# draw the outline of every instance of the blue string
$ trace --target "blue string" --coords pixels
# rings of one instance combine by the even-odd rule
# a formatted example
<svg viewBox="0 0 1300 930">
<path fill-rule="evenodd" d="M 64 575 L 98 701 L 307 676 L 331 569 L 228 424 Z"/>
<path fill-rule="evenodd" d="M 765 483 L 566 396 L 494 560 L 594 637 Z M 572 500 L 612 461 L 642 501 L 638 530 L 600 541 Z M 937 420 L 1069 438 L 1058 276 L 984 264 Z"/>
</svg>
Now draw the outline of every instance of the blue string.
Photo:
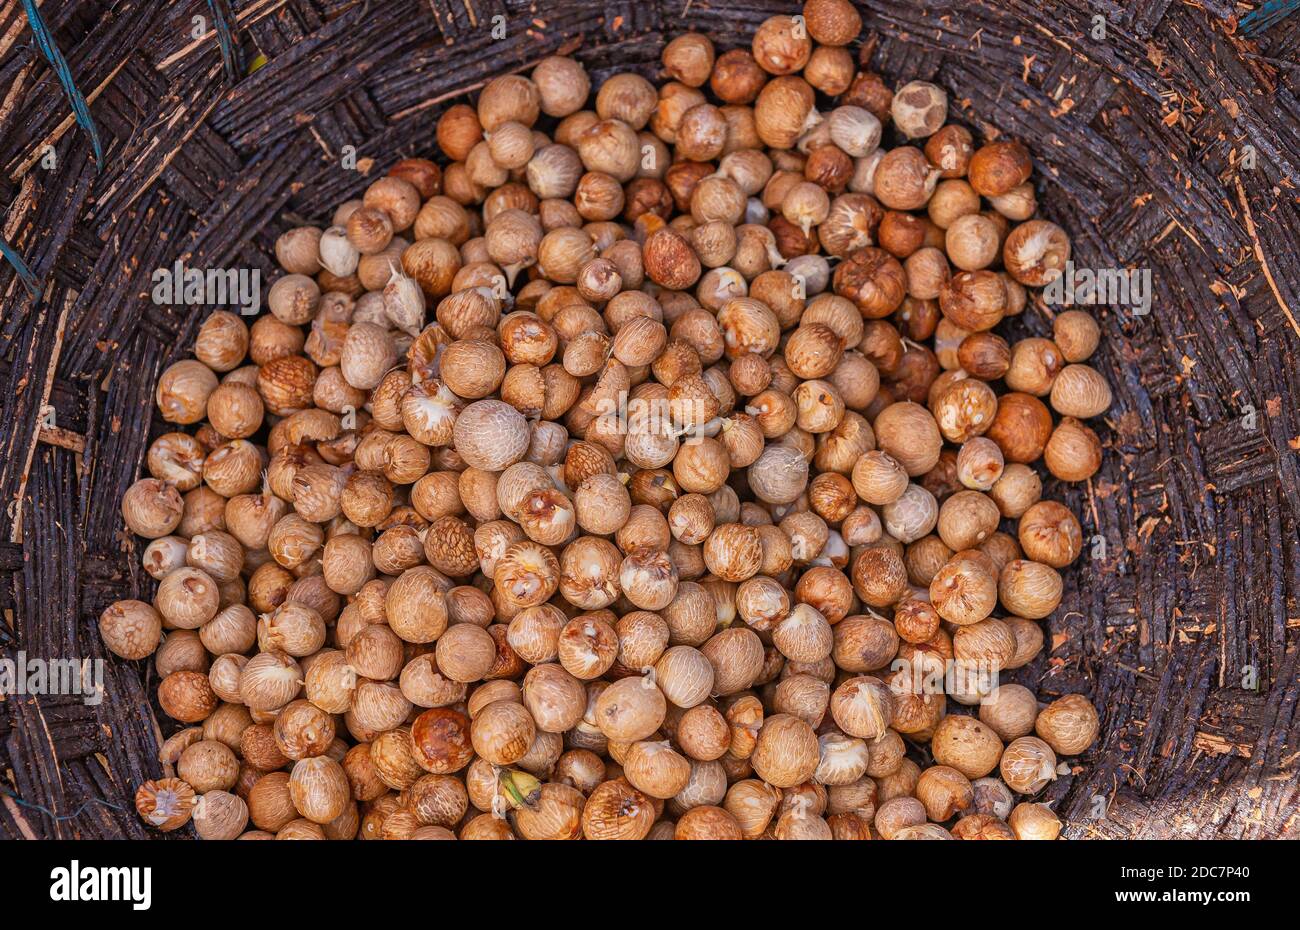
<svg viewBox="0 0 1300 930">
<path fill-rule="evenodd" d="M 18 252 L 4 239 L 0 237 L 0 253 L 13 267 L 19 278 L 34 300 L 39 297 L 41 290 L 39 281 Z"/>
<path fill-rule="evenodd" d="M 224 67 L 231 83 L 237 83 L 242 69 L 242 54 L 240 48 L 234 40 L 231 29 L 223 8 L 226 4 L 218 4 L 217 0 L 208 0 L 208 5 L 213 16 L 223 60 Z"/>
<path fill-rule="evenodd" d="M 1260 7 L 1243 16 L 1240 21 L 1243 34 L 1249 36 L 1265 31 L 1281 23 L 1283 19 L 1300 9 L 1300 0 L 1269 0 Z"/>
<path fill-rule="evenodd" d="M 102 170 L 103 157 L 100 141 L 86 101 L 74 82 L 70 67 L 54 41 L 37 8 L 35 0 L 22 1 L 38 47 L 52 66 L 70 101 L 76 120 L 89 134 L 96 161 L 96 172 Z"/>
<path fill-rule="evenodd" d="M 19 806 L 38 811 L 59 822 L 76 819 L 89 807 L 95 803 L 119 811 L 126 810 L 121 806 L 100 798 L 89 798 L 73 813 L 66 815 L 58 815 L 53 811 L 45 807 L 25 800 L 7 789 L 0 787 L 0 792 L 15 801 Z"/>
</svg>

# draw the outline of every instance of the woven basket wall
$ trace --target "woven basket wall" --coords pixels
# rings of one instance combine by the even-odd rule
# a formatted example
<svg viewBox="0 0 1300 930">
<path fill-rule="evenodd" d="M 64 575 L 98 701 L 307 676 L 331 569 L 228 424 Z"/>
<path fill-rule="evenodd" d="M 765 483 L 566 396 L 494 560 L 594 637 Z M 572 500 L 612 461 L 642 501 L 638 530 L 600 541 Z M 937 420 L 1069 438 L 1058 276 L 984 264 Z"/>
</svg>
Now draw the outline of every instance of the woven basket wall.
<svg viewBox="0 0 1300 930">
<path fill-rule="evenodd" d="M 1230 1 L 1099 3 L 1017 0 L 933 4 L 866 2 L 863 58 L 890 81 L 932 79 L 949 89 L 953 116 L 981 133 L 992 126 L 1026 141 L 1035 155 L 1042 211 L 1071 232 L 1079 265 L 1150 268 L 1156 289 L 1150 316 L 1100 307 L 1105 342 L 1097 360 L 1117 398 L 1103 429 L 1105 467 L 1084 488 L 1049 487 L 1083 516 L 1086 537 L 1103 537 L 1106 554 L 1073 567 L 1043 655 L 1018 675 L 1048 695 L 1083 690 L 1103 710 L 1103 739 L 1047 792 L 1074 837 L 1260 837 L 1300 835 L 1296 770 L 1300 744 L 1300 454 L 1300 216 L 1295 179 L 1300 176 L 1300 17 L 1248 16 Z M 106 656 L 94 620 L 110 601 L 153 594 L 116 506 L 159 431 L 152 389 L 161 368 L 187 353 L 204 308 L 156 306 L 148 297 L 150 273 L 182 257 L 190 266 L 274 268 L 272 242 L 294 218 L 319 219 L 401 156 L 430 154 L 437 114 L 499 72 L 522 69 L 557 50 L 577 55 L 598 78 L 629 66 L 653 77 L 664 40 L 691 27 L 727 47 L 746 43 L 761 20 L 796 4 L 774 1 L 625 0 L 608 3 L 477 0 L 213 0 L 44 0 L 39 9 L 88 104 L 104 155 L 98 161 L 17 0 L 0 0 L 0 199 L 3 238 L 30 266 L 40 291 L 33 297 L 7 263 L 0 270 L 0 655 L 107 658 L 106 700 L 92 707 L 75 697 L 0 696 L 0 837 L 146 837 L 129 801 L 138 783 L 160 773 L 156 745 L 172 725 L 150 701 L 157 682 L 151 666 Z M 216 24 L 234 32 L 236 53 L 224 62 Z M 360 172 L 339 168 L 344 145 L 357 147 Z M 1047 318 L 1031 309 L 1023 326 L 1045 334 Z M 192 38 L 193 16 L 207 17 L 207 36 Z M 506 39 L 491 38 L 494 16 L 505 16 Z M 1241 687 L 1252 668 L 1259 687 Z"/>
</svg>

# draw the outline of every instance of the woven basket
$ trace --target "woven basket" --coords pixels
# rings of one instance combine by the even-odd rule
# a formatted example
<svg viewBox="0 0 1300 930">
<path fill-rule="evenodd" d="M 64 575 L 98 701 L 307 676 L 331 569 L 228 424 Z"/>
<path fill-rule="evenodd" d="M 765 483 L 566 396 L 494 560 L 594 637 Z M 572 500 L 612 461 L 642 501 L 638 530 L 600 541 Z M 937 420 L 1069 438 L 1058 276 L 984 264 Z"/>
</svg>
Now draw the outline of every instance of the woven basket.
<svg viewBox="0 0 1300 930">
<path fill-rule="evenodd" d="M 1083 515 L 1090 556 L 1071 569 L 1045 652 L 1017 676 L 1047 696 L 1082 690 L 1103 710 L 1103 738 L 1046 792 L 1073 837 L 1260 837 L 1300 835 L 1294 762 L 1300 745 L 1299 365 L 1300 265 L 1296 177 L 1300 176 L 1300 16 L 1249 14 L 1226 0 L 1090 5 L 1052 0 L 935 4 L 891 0 L 863 6 L 862 61 L 892 82 L 929 79 L 948 88 L 955 120 L 1025 139 L 1035 156 L 1042 211 L 1071 232 L 1079 266 L 1150 268 L 1156 290 L 1150 315 L 1098 307 L 1105 340 L 1096 361 L 1116 392 L 1103 432 L 1106 465 L 1085 487 L 1048 489 Z M 241 0 L 158 4 L 149 0 L 45 0 L 39 14 L 89 112 L 81 121 L 16 0 L 0 1 L 0 196 L 4 242 L 30 268 L 32 292 L 8 262 L 0 270 L 0 564 L 0 655 L 105 658 L 104 701 L 10 694 L 0 701 L 0 837 L 152 837 L 131 808 L 135 786 L 161 773 L 157 745 L 172 725 L 150 700 L 158 682 L 150 664 L 106 657 L 94 620 L 110 601 L 153 594 L 116 506 L 162 426 L 151 399 L 160 369 L 186 354 L 205 308 L 158 306 L 148 299 L 150 273 L 181 258 L 194 267 L 256 267 L 271 275 L 275 235 L 301 218 L 320 218 L 401 156 L 430 154 L 436 116 L 496 73 L 523 69 L 551 52 L 574 53 L 597 78 L 628 67 L 653 77 L 664 40 L 688 28 L 708 33 L 722 48 L 745 44 L 763 18 L 795 7 L 775 0 L 504 3 L 499 0 Z M 1030 311 L 1024 332 L 1047 333 L 1046 316 Z M 358 171 L 339 168 L 347 145 L 356 147 Z"/>
</svg>

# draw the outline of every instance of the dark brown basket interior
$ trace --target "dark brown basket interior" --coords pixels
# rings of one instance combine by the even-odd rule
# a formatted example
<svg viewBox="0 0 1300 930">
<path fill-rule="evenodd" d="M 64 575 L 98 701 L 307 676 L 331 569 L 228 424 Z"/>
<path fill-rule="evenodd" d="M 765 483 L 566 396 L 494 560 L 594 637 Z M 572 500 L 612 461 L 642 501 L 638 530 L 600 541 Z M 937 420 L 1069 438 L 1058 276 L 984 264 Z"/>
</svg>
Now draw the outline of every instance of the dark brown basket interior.
<svg viewBox="0 0 1300 930">
<path fill-rule="evenodd" d="M 1082 690 L 1103 710 L 1103 739 L 1046 793 L 1075 837 L 1261 837 L 1298 835 L 1300 511 L 1300 258 L 1296 178 L 1300 176 L 1300 15 L 1253 33 L 1238 4 L 1149 0 L 1129 4 L 1010 0 L 926 5 L 890 0 L 863 4 L 868 62 L 892 82 L 929 78 L 949 89 L 955 119 L 1022 138 L 1035 154 L 1042 210 L 1071 232 L 1079 265 L 1150 267 L 1156 292 L 1149 317 L 1100 307 L 1104 343 L 1097 362 L 1115 389 L 1104 468 L 1085 488 L 1050 488 L 1084 516 L 1085 535 L 1105 538 L 1107 556 L 1071 568 L 1045 653 L 1020 675 L 1048 695 Z M 181 258 L 190 265 L 274 268 L 272 242 L 293 217 L 318 218 L 401 156 L 430 154 L 437 114 L 495 73 L 521 69 L 558 50 L 576 54 L 597 77 L 629 66 L 652 76 L 664 40 L 691 27 L 726 47 L 745 43 L 764 17 L 797 5 L 773 0 L 503 3 L 498 0 L 221 0 L 214 5 L 235 25 L 246 64 L 232 87 L 214 33 L 193 40 L 191 16 L 212 16 L 208 3 L 134 0 L 48 0 L 39 7 L 90 106 L 105 152 L 100 169 L 16 2 L 0 4 L 0 183 L 4 235 L 44 285 L 34 301 L 6 263 L 0 266 L 0 655 L 105 657 L 94 620 L 113 599 L 151 595 L 152 582 L 139 567 L 138 541 L 124 536 L 116 501 L 140 472 L 149 439 L 160 431 L 151 390 L 162 367 L 187 353 L 204 308 L 156 306 L 147 298 L 151 271 Z M 149 701 L 157 682 L 150 666 L 107 657 L 104 703 L 13 695 L 0 698 L 0 837 L 147 837 L 129 801 L 138 783 L 159 773 L 157 742 L 170 725 Z M 353 145 L 367 173 L 340 170 L 342 146 Z M 1027 331 L 1047 333 L 1047 318 L 1030 310 Z M 506 39 L 491 38 L 494 16 L 505 15 Z M 1246 669 L 1257 670 L 1258 690 L 1241 688 Z M 1095 15 L 1105 18 L 1105 39 L 1094 39 Z M 55 167 L 40 164 L 51 144 Z"/>
</svg>

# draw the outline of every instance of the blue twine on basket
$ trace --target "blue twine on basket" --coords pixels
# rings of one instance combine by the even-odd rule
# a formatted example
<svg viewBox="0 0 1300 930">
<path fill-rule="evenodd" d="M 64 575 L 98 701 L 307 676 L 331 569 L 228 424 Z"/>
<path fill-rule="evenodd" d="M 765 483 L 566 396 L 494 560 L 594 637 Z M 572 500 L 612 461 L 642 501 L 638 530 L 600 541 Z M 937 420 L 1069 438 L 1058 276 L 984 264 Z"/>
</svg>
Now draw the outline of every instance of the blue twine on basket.
<svg viewBox="0 0 1300 930">
<path fill-rule="evenodd" d="M 1254 35 L 1267 30 L 1281 23 L 1283 19 L 1300 9 L 1300 0 L 1269 0 L 1260 7 L 1243 16 L 1239 21 L 1242 33 L 1247 36 Z"/>
<path fill-rule="evenodd" d="M 40 283 L 21 256 L 4 239 L 0 237 L 0 253 L 15 270 L 19 279 L 24 285 L 34 300 L 39 297 L 41 290 Z"/>
<path fill-rule="evenodd" d="M 76 819 L 89 807 L 95 803 L 119 811 L 126 810 L 121 806 L 100 798 L 89 798 L 73 813 L 66 815 L 59 815 L 44 806 L 27 801 L 7 789 L 0 787 L 0 793 L 10 798 L 17 804 L 22 807 L 38 811 L 60 822 Z"/>
<path fill-rule="evenodd" d="M 232 84 L 237 83 L 243 70 L 242 51 L 234 38 L 227 13 L 229 6 L 226 0 L 208 0 L 208 5 L 212 13 L 222 55 L 224 68 Z"/>
<path fill-rule="evenodd" d="M 69 65 L 54 41 L 36 6 L 35 0 L 21 0 L 38 47 L 53 68 L 70 101 L 76 120 L 89 134 L 96 161 L 96 172 L 102 170 L 102 150 L 98 134 L 84 97 L 76 86 Z"/>
</svg>

